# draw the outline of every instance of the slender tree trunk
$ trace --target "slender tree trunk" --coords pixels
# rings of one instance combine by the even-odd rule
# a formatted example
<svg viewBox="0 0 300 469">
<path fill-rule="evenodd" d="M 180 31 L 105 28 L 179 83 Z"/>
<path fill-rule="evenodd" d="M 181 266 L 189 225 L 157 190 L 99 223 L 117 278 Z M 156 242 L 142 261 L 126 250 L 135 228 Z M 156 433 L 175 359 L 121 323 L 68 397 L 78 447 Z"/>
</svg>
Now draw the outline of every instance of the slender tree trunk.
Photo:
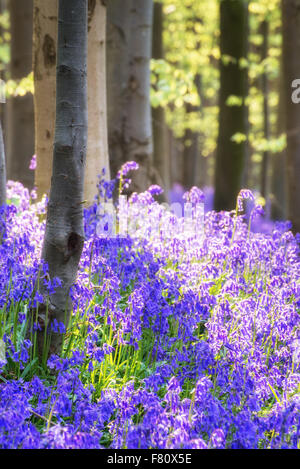
<svg viewBox="0 0 300 469">
<path fill-rule="evenodd" d="M 85 182 L 85 198 L 91 205 L 97 192 L 98 176 L 104 168 L 106 180 L 110 178 L 107 133 L 107 116 L 106 91 L 106 7 L 101 0 L 89 0 L 88 21 L 88 113 L 89 119 L 88 136 L 87 159 Z"/>
<path fill-rule="evenodd" d="M 8 178 L 22 182 L 25 186 L 32 188 L 34 183 L 32 171 L 29 168 L 30 161 L 34 152 L 34 118 L 33 97 L 29 92 L 24 96 L 11 97 L 8 101 L 7 132 L 7 166 Z M 32 0 L 21 1 L 17 0 L 9 0 L 9 7 L 11 26 L 11 54 L 10 75 L 13 80 L 18 80 L 28 75 L 32 69 L 32 44 L 33 4 Z"/>
<path fill-rule="evenodd" d="M 5 153 L 2 129 L 1 120 L 0 121 L 0 243 L 5 238 L 6 230 L 6 166 Z"/>
<path fill-rule="evenodd" d="M 129 73 L 129 52 L 130 30 L 130 11 L 132 0 L 116 0 L 108 2 L 107 11 L 107 94 L 108 116 L 108 138 L 111 173 L 114 178 L 122 165 L 125 161 L 125 128 L 127 124 L 127 110 L 128 92 L 127 88 Z"/>
<path fill-rule="evenodd" d="M 264 138 L 269 141 L 270 135 L 269 112 L 269 90 L 268 77 L 266 71 L 262 75 L 262 82 L 263 104 L 264 126 Z M 269 196 L 269 151 L 264 151 L 262 160 L 261 177 L 261 195 L 265 198 Z M 268 57 L 268 45 L 269 25 L 268 21 L 264 20 L 261 26 L 261 32 L 263 37 L 262 54 L 262 61 Z"/>
<path fill-rule="evenodd" d="M 6 169 L 5 152 L 3 139 L 2 126 L 0 121 L 0 207 L 4 207 L 6 204 Z"/>
<path fill-rule="evenodd" d="M 36 150 L 37 158 L 36 181 L 39 198 L 45 193 L 49 193 L 50 188 L 55 118 L 55 79 L 57 22 L 57 0 L 46 1 L 42 0 L 35 0 L 34 41 L 35 99 L 36 121 Z M 106 174 L 106 178 L 110 178 L 107 137 L 106 104 L 105 37 L 106 8 L 102 0 L 89 0 L 88 5 L 88 110 L 89 120 L 87 158 L 84 197 L 88 204 L 92 203 L 97 191 L 96 185 L 98 180 L 98 176 L 104 167 Z"/>
<path fill-rule="evenodd" d="M 46 290 L 41 286 L 44 303 L 48 305 L 48 314 L 49 322 L 57 321 L 66 325 L 70 316 L 71 307 L 70 288 L 75 280 L 84 240 L 83 209 L 84 183 L 84 175 L 87 141 L 87 0 L 59 0 L 56 94 L 56 118 L 52 176 L 50 196 L 48 207 L 46 229 L 42 253 L 42 259 L 48 264 L 50 280 L 57 276 L 62 282 L 61 287 L 57 288 L 55 293 L 48 296 Z M 52 337 L 50 348 L 50 354 L 59 352 L 62 342 L 62 335 L 56 332 Z M 45 308 L 39 308 L 39 320 L 42 330 L 39 335 L 40 340 L 44 333 L 46 318 Z"/>
<path fill-rule="evenodd" d="M 271 162 L 271 218 L 277 220 L 285 220 L 287 216 L 286 197 L 287 199 L 287 182 L 286 159 L 286 148 L 283 151 L 272 155 Z M 284 133 L 286 128 L 285 95 L 285 89 L 283 75 L 282 59 L 281 58 L 279 82 L 279 101 L 277 119 L 277 135 L 278 137 Z"/>
<path fill-rule="evenodd" d="M 203 157 L 201 154 L 199 144 L 200 133 L 193 131 L 190 129 L 186 129 L 184 137 L 183 164 L 183 184 L 185 188 L 189 189 L 193 186 L 197 185 L 200 181 L 200 168 L 202 161 Z M 198 73 L 195 77 L 195 83 L 201 102 L 201 106 L 195 106 L 188 103 L 186 106 L 186 110 L 187 114 L 192 112 L 197 113 L 203 118 L 203 111 L 204 101 L 201 89 L 201 77 Z"/>
<path fill-rule="evenodd" d="M 126 128 L 125 148 L 126 160 L 135 160 L 140 166 L 139 171 L 134 173 L 132 177 L 132 190 L 139 192 L 147 189 L 151 183 L 157 179 L 153 166 L 153 148 L 150 97 L 150 67 L 152 36 L 153 4 L 153 0 L 145 0 L 141 2 L 138 0 L 133 0 L 130 12 L 130 24 L 131 30 L 129 48 L 129 70 L 128 93 L 128 120 Z"/>
<path fill-rule="evenodd" d="M 284 75 L 286 122 L 287 146 L 286 153 L 288 190 L 287 194 L 288 204 L 288 217 L 293 224 L 293 228 L 294 232 L 300 232 L 300 188 L 299 184 L 300 166 L 300 115 L 299 104 L 294 104 L 291 98 L 292 90 L 291 85 L 293 80 L 300 77 L 300 63 L 299 59 L 300 47 L 300 0 L 282 0 L 283 39 L 283 71 Z"/>
<path fill-rule="evenodd" d="M 248 16 L 248 2 L 243 0 L 220 0 L 220 28 L 221 32 L 220 41 L 221 56 L 220 67 L 219 119 L 219 131 L 216 158 L 215 181 L 215 198 L 214 202 L 216 210 L 231 210 L 235 207 L 237 194 L 241 188 L 246 158 L 247 144 L 247 139 L 240 143 L 232 141 L 233 134 L 239 133 L 247 136 L 247 119 L 248 115 L 245 100 L 247 93 L 247 69 L 240 66 L 240 58 L 247 58 Z M 227 101 L 231 95 L 238 96 L 242 101 L 242 105 L 228 106 Z M 225 60 L 229 58 L 229 63 Z"/>
<path fill-rule="evenodd" d="M 166 195 L 170 188 L 169 154 L 167 150 L 167 132 L 164 109 L 160 106 L 152 109 L 152 120 L 153 142 L 153 164 L 162 181 L 162 186 Z M 161 59 L 164 57 L 163 38 L 163 5 L 160 3 L 154 3 L 153 18 L 152 52 L 152 57 L 155 59 Z"/>
<path fill-rule="evenodd" d="M 183 178 L 183 186 L 188 190 L 193 186 L 197 185 L 196 184 L 198 172 L 199 147 L 198 143 L 199 133 L 194 132 L 190 129 L 186 129 L 183 140 Z M 187 114 L 193 111 L 193 107 L 187 103 L 186 108 Z"/>
<path fill-rule="evenodd" d="M 34 0 L 34 15 L 33 58 L 34 80 L 35 92 L 34 96 L 35 118 L 35 152 L 37 156 L 37 165 L 35 173 L 35 184 L 37 188 L 38 198 L 42 197 L 45 193 L 49 194 L 52 169 L 52 162 L 55 119 L 56 74 L 57 23 L 57 16 L 58 0 L 45 1 L 43 0 Z"/>
<path fill-rule="evenodd" d="M 143 191 L 153 182 L 158 182 L 159 177 L 153 166 L 153 151 L 150 98 L 150 69 L 149 64 L 151 56 L 153 0 L 145 0 L 141 2 L 137 0 L 115 0 L 108 3 L 108 28 L 107 32 L 108 38 L 107 42 L 108 48 L 107 54 L 108 70 L 108 122 L 109 148 L 112 176 L 116 174 L 121 165 L 127 161 L 133 160 L 139 163 L 140 169 L 132 174 L 132 180 L 131 191 Z"/>
<path fill-rule="evenodd" d="M 7 106 L 0 106 L 0 119 L 2 123 L 2 127 L 4 146 L 6 149 L 6 128 Z M 4 32 L 5 34 L 5 29 L 1 24 L 0 26 L 1 45 L 5 45 L 7 43 L 7 39 L 5 39 Z M 0 0 L 0 16 L 4 13 L 7 8 L 7 4 L 6 0 Z M 7 71 L 4 67 L 4 69 L 0 71 L 0 77 L 5 83 L 7 76 Z"/>
</svg>

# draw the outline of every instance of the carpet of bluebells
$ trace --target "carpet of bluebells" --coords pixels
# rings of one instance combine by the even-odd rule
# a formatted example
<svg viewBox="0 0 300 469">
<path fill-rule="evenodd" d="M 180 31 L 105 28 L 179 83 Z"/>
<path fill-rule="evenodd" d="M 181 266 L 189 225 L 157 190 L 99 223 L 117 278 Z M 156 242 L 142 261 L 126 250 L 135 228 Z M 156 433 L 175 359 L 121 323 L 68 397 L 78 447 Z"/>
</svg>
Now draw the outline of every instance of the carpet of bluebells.
<svg viewBox="0 0 300 469">
<path fill-rule="evenodd" d="M 293 235 L 288 222 L 275 223 L 262 233 L 257 227 L 263 212 L 250 191 L 241 191 L 235 212 L 205 212 L 204 230 L 200 225 L 193 230 L 183 230 L 184 218 L 176 215 L 154 200 L 160 188 L 152 186 L 145 193 L 132 195 L 126 208 L 128 219 L 135 227 L 130 236 L 99 233 L 99 209 L 96 203 L 84 211 L 86 238 L 76 284 L 72 287 L 73 311 L 71 321 L 65 333 L 64 347 L 61 356 L 53 355 L 41 364 L 35 354 L 34 340 L 26 334 L 29 311 L 37 307 L 41 299 L 35 287 L 45 226 L 46 197 L 40 202 L 19 183 L 9 181 L 6 213 L 7 232 L 0 245 L 0 448 L 86 448 L 147 448 L 172 449 L 235 448 L 267 449 L 300 448 L 300 322 L 299 237 Z M 203 192 L 193 187 L 183 198 L 193 209 L 203 202 Z M 49 280 L 45 266 L 43 280 L 51 290 L 59 286 L 59 279 Z M 250 214 L 246 219 L 243 209 L 246 198 L 253 204 Z M 53 324 L 52 329 L 63 331 L 63 324 Z M 126 186 L 125 171 L 118 180 Z M 113 186 L 114 181 L 105 187 L 106 196 Z"/>
</svg>

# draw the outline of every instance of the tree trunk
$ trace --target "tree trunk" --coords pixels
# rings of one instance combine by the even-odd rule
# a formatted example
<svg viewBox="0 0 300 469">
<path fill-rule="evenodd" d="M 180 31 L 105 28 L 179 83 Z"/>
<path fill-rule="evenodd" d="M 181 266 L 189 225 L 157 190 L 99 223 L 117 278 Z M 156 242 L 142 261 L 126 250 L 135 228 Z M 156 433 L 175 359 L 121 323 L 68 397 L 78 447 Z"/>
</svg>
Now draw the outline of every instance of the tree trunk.
<svg viewBox="0 0 300 469">
<path fill-rule="evenodd" d="M 36 127 L 36 150 L 37 158 L 36 181 L 39 197 L 49 192 L 50 186 L 55 118 L 55 77 L 57 22 L 57 0 L 46 2 L 42 0 L 35 0 L 35 91 Z M 106 103 L 105 31 L 106 15 L 106 8 L 101 0 L 89 0 L 88 5 L 88 109 L 89 121 L 86 171 L 84 193 L 84 197 L 88 204 L 92 203 L 97 191 L 96 185 L 98 181 L 97 176 L 105 169 L 107 180 L 110 176 L 109 166 L 107 136 Z"/>
<path fill-rule="evenodd" d="M 159 177 L 153 166 L 153 153 L 150 96 L 150 69 L 149 64 L 151 56 L 153 0 L 145 0 L 141 2 L 137 0 L 115 0 L 108 3 L 107 57 L 108 69 L 108 121 L 109 149 L 112 175 L 115 176 L 121 165 L 127 161 L 133 160 L 139 163 L 140 169 L 132 175 L 131 191 L 139 192 L 147 189 L 150 183 L 159 181 Z"/>
<path fill-rule="evenodd" d="M 153 143 L 153 164 L 161 178 L 162 182 L 162 186 L 165 192 L 166 200 L 167 198 L 167 194 L 170 188 L 169 154 L 167 150 L 167 132 L 164 109 L 160 106 L 152 109 L 152 121 Z M 163 38 L 163 7 L 161 3 L 154 3 L 153 18 L 152 53 L 152 57 L 155 59 L 161 59 L 164 57 Z"/>
<path fill-rule="evenodd" d="M 130 19 L 129 11 L 130 11 L 132 0 L 116 0 L 108 2 L 107 11 L 107 94 L 108 116 L 108 138 L 110 161 L 110 165 L 112 177 L 115 177 L 122 164 L 125 162 L 125 128 L 127 121 L 127 102 L 128 98 L 127 87 L 129 72 L 129 57 Z"/>
<path fill-rule="evenodd" d="M 59 0 L 56 94 L 56 117 L 52 175 L 50 197 L 48 207 L 46 229 L 42 253 L 42 259 L 48 264 L 50 280 L 57 276 L 62 282 L 61 287 L 57 288 L 54 294 L 47 295 L 45 288 L 41 287 L 44 303 L 48 305 L 48 317 L 50 323 L 55 319 L 60 323 L 68 324 L 71 308 L 70 288 L 75 280 L 84 240 L 83 210 L 84 178 L 87 138 L 87 0 Z M 62 334 L 54 333 L 51 340 L 50 353 L 58 353 L 62 343 Z M 45 330 L 46 314 L 45 307 L 39 309 L 39 320 L 42 330 L 39 334 L 40 340 Z"/>
<path fill-rule="evenodd" d="M 269 90 L 268 77 L 265 71 L 262 75 L 262 82 L 263 104 L 264 126 L 264 138 L 268 141 L 270 137 L 269 109 Z M 262 159 L 261 178 L 261 195 L 266 199 L 269 195 L 269 151 L 264 151 Z M 262 52 L 262 62 L 268 57 L 268 45 L 269 25 L 268 21 L 264 20 L 261 25 L 261 32 L 263 37 Z"/>
<path fill-rule="evenodd" d="M 145 0 L 141 2 L 138 0 L 133 0 L 130 12 L 130 23 L 131 31 L 129 47 L 129 70 L 128 93 L 128 120 L 125 129 L 126 133 L 125 144 L 125 148 L 126 160 L 135 160 L 139 165 L 139 171 L 134 173 L 132 177 L 132 190 L 139 192 L 146 190 L 152 182 L 156 181 L 158 176 L 153 167 L 153 148 L 150 97 L 150 67 L 152 36 L 153 0 Z"/>
<path fill-rule="evenodd" d="M 198 170 L 199 148 L 198 141 L 199 137 L 198 133 L 194 132 L 190 129 L 186 129 L 183 140 L 183 185 L 186 190 L 190 190 L 192 186 L 196 185 Z M 193 109 L 190 104 L 186 104 L 186 109 L 187 113 L 192 111 Z"/>
<path fill-rule="evenodd" d="M 52 162 L 55 119 L 56 74 L 57 22 L 57 12 L 58 4 L 57 0 L 48 1 L 40 0 L 34 0 L 34 27 L 33 46 L 34 50 L 33 55 L 34 82 L 35 90 L 34 98 L 35 114 L 35 152 L 37 156 L 37 165 L 35 173 L 35 184 L 37 188 L 37 192 L 39 199 L 45 193 L 49 194 L 52 169 Z"/>
<path fill-rule="evenodd" d="M 216 210 L 231 210 L 235 207 L 237 194 L 241 188 L 246 157 L 247 145 L 247 139 L 240 143 L 232 141 L 233 134 L 239 133 L 247 136 L 247 122 L 248 114 L 245 99 L 247 95 L 247 69 L 240 66 L 240 58 L 247 58 L 248 18 L 248 2 L 243 0 L 221 0 L 220 5 L 220 47 L 221 51 L 220 72 L 219 117 L 219 131 L 216 156 L 215 183 L 215 198 L 214 202 Z M 231 95 L 238 96 L 242 101 L 242 105 L 228 106 L 226 101 Z M 230 56 L 229 63 L 224 60 Z"/>
<path fill-rule="evenodd" d="M 6 126 L 7 114 L 7 106 L 1 106 L 0 104 L 0 118 L 2 125 L 2 130 L 3 136 L 4 146 L 6 149 L 6 132 L 7 124 Z M 5 46 L 8 41 L 5 37 L 4 33 L 5 33 L 6 29 L 1 25 L 0 24 L 0 28 L 1 44 Z M 6 0 L 0 0 L 0 16 L 4 13 L 7 8 L 7 4 Z M 7 71 L 5 67 L 4 69 L 0 71 L 0 77 L 3 82 L 1 82 L 1 86 L 6 81 L 7 77 Z M 5 91 L 3 86 L 1 91 Z M 6 100 L 5 96 L 2 101 Z"/>
<path fill-rule="evenodd" d="M 107 131 L 106 82 L 106 6 L 99 0 L 90 0 L 88 14 L 88 113 L 89 119 L 88 135 L 87 158 L 85 181 L 85 198 L 91 205 L 97 192 L 98 176 L 104 168 L 106 180 L 110 178 L 108 150 Z"/>
<path fill-rule="evenodd" d="M 286 159 L 286 148 L 283 151 L 272 155 L 271 164 L 271 218 L 275 220 L 285 220 L 287 216 L 286 197 L 287 199 L 287 182 Z M 285 90 L 283 76 L 282 58 L 281 58 L 279 82 L 279 101 L 277 119 L 277 137 L 285 133 L 286 124 L 285 101 Z"/>
<path fill-rule="evenodd" d="M 2 129 L 1 120 L 0 122 L 0 243 L 5 238 L 6 232 L 6 168 L 5 153 Z"/>
<path fill-rule="evenodd" d="M 200 133 L 193 131 L 190 129 L 186 129 L 184 137 L 183 164 L 183 185 L 186 189 L 190 189 L 193 186 L 197 186 L 200 182 L 200 168 L 202 164 L 203 156 L 201 155 L 199 143 Z M 202 91 L 201 77 L 198 73 L 195 77 L 195 83 L 201 103 L 201 105 L 199 106 L 192 105 L 189 103 L 186 104 L 186 113 L 195 112 L 199 113 L 202 119 L 204 118 L 203 111 L 204 101 Z M 200 49 L 200 43 L 199 46 Z"/>
<path fill-rule="evenodd" d="M 283 43 L 283 68 L 285 92 L 285 109 L 286 123 L 287 145 L 286 151 L 287 163 L 287 173 L 288 189 L 287 193 L 288 217 L 292 222 L 294 232 L 300 232 L 300 189 L 299 185 L 300 165 L 300 116 L 299 105 L 292 102 L 291 96 L 292 90 L 291 85 L 293 80 L 300 77 L 300 63 L 299 59 L 300 47 L 300 0 L 282 0 Z"/>
<path fill-rule="evenodd" d="M 1 121 L 0 124 L 0 208 L 5 206 L 6 204 L 6 167 L 5 154 L 2 129 Z"/>
<path fill-rule="evenodd" d="M 24 96 L 11 97 L 8 101 L 7 132 L 7 171 L 9 179 L 21 181 L 27 187 L 32 188 L 34 181 L 33 173 L 29 168 L 30 161 L 34 152 L 34 118 L 33 97 L 29 92 Z M 11 58 L 10 71 L 11 79 L 18 80 L 28 75 L 32 69 L 32 36 L 33 14 L 33 4 L 32 0 L 23 1 L 15 0 L 10 0 L 9 5 L 11 28 Z"/>
</svg>

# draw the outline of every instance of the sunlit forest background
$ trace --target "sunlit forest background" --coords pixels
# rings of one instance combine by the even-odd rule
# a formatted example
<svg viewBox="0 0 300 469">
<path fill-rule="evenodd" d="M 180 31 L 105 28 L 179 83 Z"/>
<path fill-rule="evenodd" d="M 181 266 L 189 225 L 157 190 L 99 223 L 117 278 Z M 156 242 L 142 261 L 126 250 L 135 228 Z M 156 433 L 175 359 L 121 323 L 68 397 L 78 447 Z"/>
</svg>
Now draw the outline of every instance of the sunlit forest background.
<svg viewBox="0 0 300 469">
<path fill-rule="evenodd" d="M 233 145 L 239 149 L 243 167 L 230 171 L 243 173 L 235 176 L 226 175 L 226 187 L 215 201 L 216 209 L 232 209 L 231 200 L 223 192 L 230 191 L 230 187 L 235 185 L 234 178 L 240 179 L 238 186 L 250 188 L 258 193 L 265 207 L 266 217 L 285 219 L 289 217 L 287 204 L 285 156 L 286 142 L 286 129 L 284 119 L 284 101 L 291 98 L 291 83 L 285 82 L 283 77 L 282 14 L 280 0 L 256 0 L 247 2 L 247 21 L 239 28 L 226 23 L 226 18 L 220 25 L 220 0 L 163 0 L 155 3 L 152 34 L 151 85 L 150 95 L 152 108 L 152 119 L 154 164 L 160 175 L 160 182 L 169 198 L 179 200 L 184 190 L 195 185 L 204 189 L 208 206 L 213 207 L 213 196 L 219 186 L 217 172 L 224 171 L 224 165 L 217 165 L 218 157 L 224 160 L 226 166 L 234 165 L 230 154 Z M 6 83 L 7 103 L 1 105 L 1 111 L 6 152 L 8 178 L 20 181 L 32 189 L 35 183 L 33 172 L 28 169 L 30 160 L 35 151 L 34 139 L 34 78 L 32 68 L 32 34 L 33 28 L 32 1 L 25 2 L 21 9 L 15 8 L 15 2 L 2 0 L 0 7 L 1 42 L 0 46 L 1 76 Z M 226 95 L 226 106 L 232 110 L 245 107 L 246 115 L 243 125 L 236 125 L 233 118 L 225 119 L 221 126 L 220 105 L 221 64 L 225 67 L 233 63 L 230 94 Z M 226 36 L 232 38 L 232 44 L 222 47 L 234 47 L 234 43 L 244 43 L 244 54 L 237 58 L 220 52 L 221 26 Z M 241 96 L 238 80 L 242 79 L 233 69 L 237 65 L 246 75 L 247 84 Z M 223 137 L 231 133 L 229 146 L 217 135 L 222 132 Z M 109 71 L 110 54 L 108 50 L 106 60 Z M 107 88 L 111 82 L 108 76 Z"/>
<path fill-rule="evenodd" d="M 108 449 L 114 451 L 124 449 L 300 449 L 300 208 L 300 0 L 0 0 L 0 445 L 0 449 Z"/>
</svg>

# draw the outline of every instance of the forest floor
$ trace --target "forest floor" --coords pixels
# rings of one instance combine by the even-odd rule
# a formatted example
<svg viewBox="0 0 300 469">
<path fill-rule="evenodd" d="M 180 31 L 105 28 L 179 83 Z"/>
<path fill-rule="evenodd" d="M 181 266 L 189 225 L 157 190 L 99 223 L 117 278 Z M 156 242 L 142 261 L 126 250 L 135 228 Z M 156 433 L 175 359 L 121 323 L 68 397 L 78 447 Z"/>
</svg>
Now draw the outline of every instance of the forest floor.
<svg viewBox="0 0 300 469">
<path fill-rule="evenodd" d="M 45 225 L 46 201 L 37 202 L 20 183 L 8 183 L 7 234 L 0 247 L 0 448 L 300 448 L 300 323 L 299 238 L 291 233 L 289 223 L 275 223 L 270 233 L 252 232 L 250 221 L 261 216 L 261 208 L 255 204 L 247 224 L 241 212 L 207 212 L 205 216 L 197 211 L 203 202 L 203 193 L 194 188 L 185 196 L 195 222 L 187 228 L 186 219 L 178 218 L 154 201 L 155 188 L 132 198 L 127 209 L 128 222 L 134 225 L 130 236 L 119 236 L 107 231 L 109 219 L 99 217 L 96 204 L 85 211 L 86 239 L 76 283 L 72 290 L 73 314 L 66 332 L 62 355 L 39 361 L 36 356 L 35 335 L 25 338 L 29 310 L 38 307 L 40 297 L 34 286 L 38 271 Z M 254 198 L 250 192 L 241 191 L 236 209 L 241 210 L 243 198 Z M 50 282 L 44 277 L 49 289 L 59 287 L 57 279 Z M 64 330 L 62 324 L 51 324 L 52 331 Z M 45 339 L 46 351 L 51 329 Z"/>
</svg>

